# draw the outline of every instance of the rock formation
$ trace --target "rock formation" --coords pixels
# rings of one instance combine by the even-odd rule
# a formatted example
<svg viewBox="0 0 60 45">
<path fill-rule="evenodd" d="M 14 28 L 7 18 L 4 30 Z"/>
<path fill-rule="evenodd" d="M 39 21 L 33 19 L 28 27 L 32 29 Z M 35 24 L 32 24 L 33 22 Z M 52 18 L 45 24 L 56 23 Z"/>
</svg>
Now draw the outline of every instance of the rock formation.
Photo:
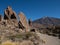
<svg viewBox="0 0 60 45">
<path fill-rule="evenodd" d="M 2 15 L 0 15 L 0 45 L 40 45 L 40 41 L 42 40 L 39 37 L 35 31 L 35 29 L 33 27 L 31 27 L 32 26 L 32 23 L 31 20 L 29 20 L 29 23 L 27 22 L 27 20 L 25 16 L 22 12 L 19 13 L 19 15 L 16 16 L 16 14 L 9 5 L 7 9 L 5 9 L 5 11 L 4 11 L 4 18 L 2 17 Z M 19 16 L 20 20 L 18 21 L 17 19 L 18 19 L 17 16 Z M 9 42 L 11 42 L 10 44 Z M 8 42 L 8 41 L 10 41 Z M 14 42 L 14 44 L 13 43 Z M 30 28 L 31 27 L 31 28 Z M 33 32 L 34 32 L 34 33 Z M 12 43 L 12 44 L 11 43 Z"/>
<path fill-rule="evenodd" d="M 9 7 L 5 9 L 4 14 L 4 20 L 7 20 L 8 24 L 13 23 L 14 25 L 18 24 L 16 13 L 14 12 L 10 6 L 7 6 Z"/>
<path fill-rule="evenodd" d="M 16 14 L 9 5 L 7 9 L 5 9 L 4 14 L 4 19 L 17 19 Z"/>
<path fill-rule="evenodd" d="M 35 31 L 35 30 L 32 26 L 32 21 L 30 19 L 29 22 L 27 20 L 24 14 L 21 12 L 16 16 L 15 10 L 14 12 L 10 6 L 9 6 L 5 9 L 4 13 L 4 17 L 2 23 L 3 25 L 8 27 L 11 28 L 15 29 L 15 27 L 21 30 L 26 31 L 26 32 L 32 30 L 30 31 Z M 17 20 L 18 18 L 17 19 L 18 15 L 20 19 L 18 20 L 20 21 Z M 0 20 L 1 22 L 1 18 L 2 18 L 0 15 Z M 17 30 L 17 29 L 16 28 L 16 30 Z"/>
<path fill-rule="evenodd" d="M 19 13 L 20 21 L 25 28 L 27 32 L 29 30 L 29 26 L 27 20 L 25 16 L 22 12 Z"/>
</svg>

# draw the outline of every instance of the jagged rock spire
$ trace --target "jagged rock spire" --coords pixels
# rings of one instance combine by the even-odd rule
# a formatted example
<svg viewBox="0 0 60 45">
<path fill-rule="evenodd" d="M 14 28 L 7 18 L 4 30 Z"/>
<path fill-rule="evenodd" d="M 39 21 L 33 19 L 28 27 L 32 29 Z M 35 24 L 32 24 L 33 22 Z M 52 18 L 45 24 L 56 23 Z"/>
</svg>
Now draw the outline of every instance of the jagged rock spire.
<svg viewBox="0 0 60 45">
<path fill-rule="evenodd" d="M 26 29 L 27 32 L 29 28 L 29 26 L 27 20 L 23 12 L 20 12 L 19 14 L 20 20 L 22 24 Z"/>
<path fill-rule="evenodd" d="M 5 10 L 4 13 L 4 19 L 17 19 L 16 14 L 9 5 Z"/>
</svg>

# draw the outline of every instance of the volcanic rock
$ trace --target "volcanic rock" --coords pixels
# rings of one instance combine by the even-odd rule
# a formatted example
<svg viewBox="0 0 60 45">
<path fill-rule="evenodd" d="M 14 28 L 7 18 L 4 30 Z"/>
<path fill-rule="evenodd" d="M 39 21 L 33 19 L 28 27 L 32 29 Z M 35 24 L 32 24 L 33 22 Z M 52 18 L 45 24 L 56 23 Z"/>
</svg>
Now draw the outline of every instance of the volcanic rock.
<svg viewBox="0 0 60 45">
<path fill-rule="evenodd" d="M 9 5 L 8 8 L 5 9 L 4 14 L 4 20 L 7 20 L 7 23 L 10 23 L 8 24 L 13 23 L 15 25 L 19 24 L 18 23 L 16 14 Z"/>
<path fill-rule="evenodd" d="M 7 9 L 5 9 L 4 14 L 4 19 L 17 19 L 16 14 L 9 5 Z"/>
<path fill-rule="evenodd" d="M 20 21 L 25 28 L 27 32 L 29 28 L 29 26 L 27 20 L 25 16 L 22 12 L 19 13 Z"/>
<path fill-rule="evenodd" d="M 19 20 L 18 25 L 20 29 L 24 29 L 25 28 Z"/>
</svg>

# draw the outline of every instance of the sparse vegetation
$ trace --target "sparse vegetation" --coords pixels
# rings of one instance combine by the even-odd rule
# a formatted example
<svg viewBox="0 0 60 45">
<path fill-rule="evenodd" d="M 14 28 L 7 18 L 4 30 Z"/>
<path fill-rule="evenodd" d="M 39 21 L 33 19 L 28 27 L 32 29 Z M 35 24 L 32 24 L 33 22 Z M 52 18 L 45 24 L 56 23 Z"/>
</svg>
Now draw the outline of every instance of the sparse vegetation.
<svg viewBox="0 0 60 45">
<path fill-rule="evenodd" d="M 15 42 L 14 42 L 7 40 L 9 41 L 2 42 L 2 44 L 0 45 L 19 45 Z"/>
</svg>

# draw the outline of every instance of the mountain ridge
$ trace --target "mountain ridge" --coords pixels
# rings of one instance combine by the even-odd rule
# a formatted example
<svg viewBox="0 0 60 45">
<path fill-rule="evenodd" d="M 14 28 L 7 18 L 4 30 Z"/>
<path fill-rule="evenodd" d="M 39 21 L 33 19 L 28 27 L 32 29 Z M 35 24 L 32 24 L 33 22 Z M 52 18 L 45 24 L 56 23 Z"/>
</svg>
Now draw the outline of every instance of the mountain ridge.
<svg viewBox="0 0 60 45">
<path fill-rule="evenodd" d="M 34 20 L 33 23 L 37 23 L 44 24 L 49 25 L 47 24 L 59 25 L 60 23 L 60 18 L 50 17 L 42 17 L 42 18 Z"/>
</svg>

